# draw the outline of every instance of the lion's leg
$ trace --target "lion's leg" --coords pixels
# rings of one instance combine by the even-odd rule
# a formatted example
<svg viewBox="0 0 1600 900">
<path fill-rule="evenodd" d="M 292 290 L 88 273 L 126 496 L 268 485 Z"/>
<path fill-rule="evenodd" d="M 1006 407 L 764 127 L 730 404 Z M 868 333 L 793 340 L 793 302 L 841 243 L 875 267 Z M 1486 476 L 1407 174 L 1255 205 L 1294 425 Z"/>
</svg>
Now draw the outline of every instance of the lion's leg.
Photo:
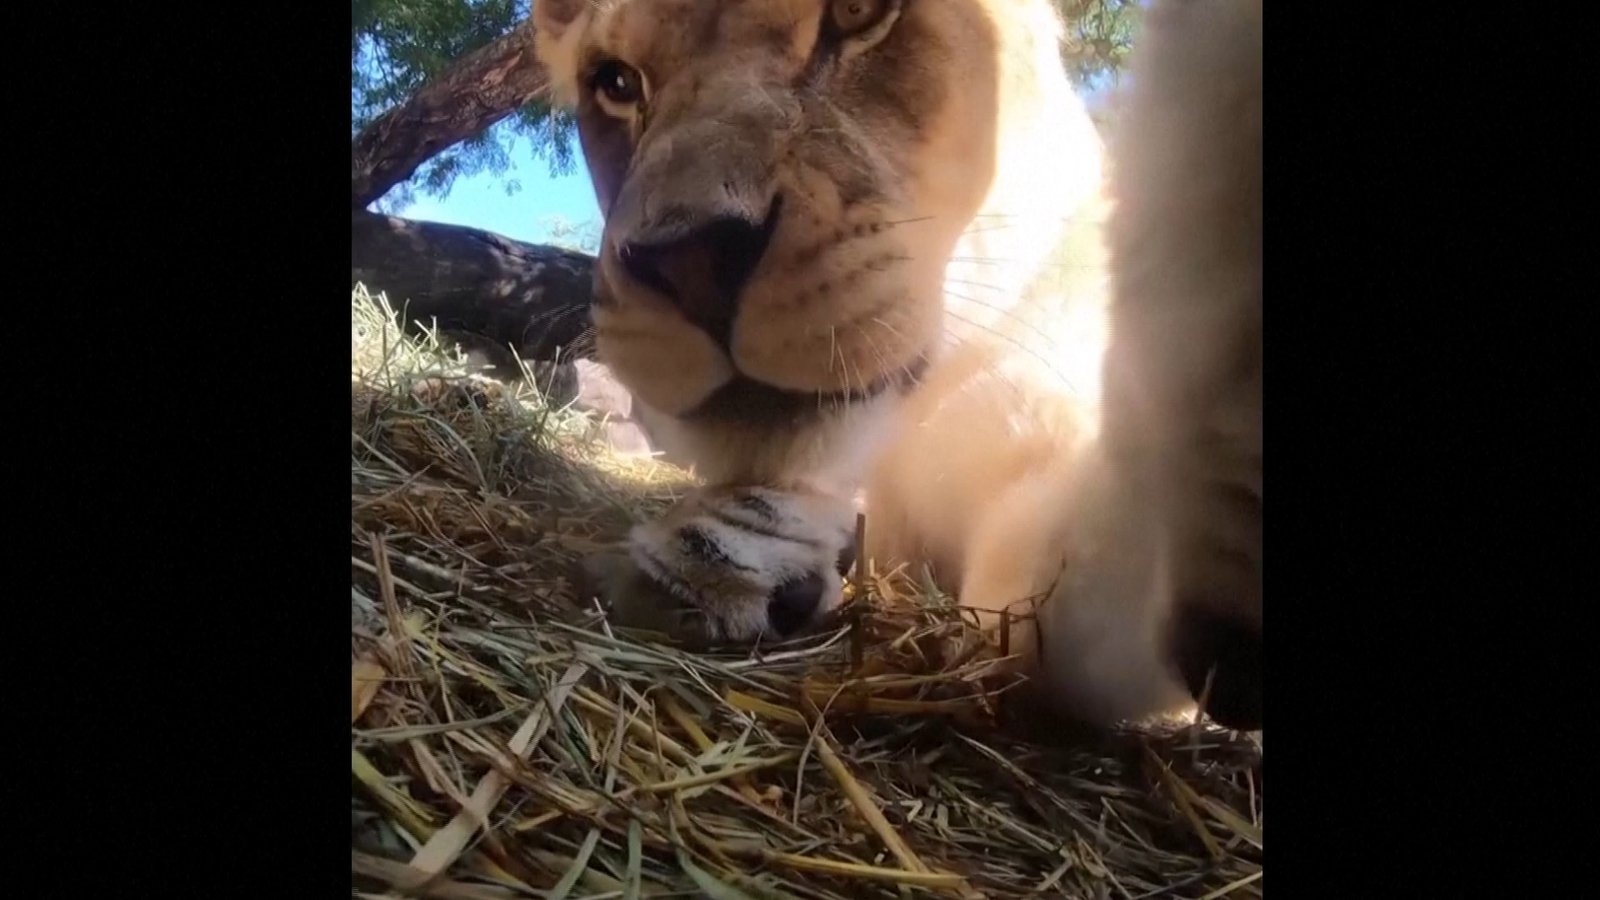
<svg viewBox="0 0 1600 900">
<path fill-rule="evenodd" d="M 1029 675 L 1053 705 L 1073 718 L 1104 725 L 1159 714 L 1178 712 L 1193 704 L 1176 671 L 1168 664 L 1162 639 L 1163 615 L 1152 578 L 1157 547 L 1123 498 L 1098 477 L 1096 460 L 1085 456 L 1022 478 L 1000 494 L 975 524 L 967 550 L 960 595 L 964 605 L 981 609 L 988 625 L 1000 625 L 999 610 L 1012 610 L 1009 644 L 1019 670 Z"/>
<path fill-rule="evenodd" d="M 1104 697 L 1115 681 L 1140 698 L 1144 675 L 1166 668 L 1219 723 L 1242 729 L 1260 729 L 1262 700 L 1261 465 L 1262 432 L 1261 139 L 1261 0 L 1158 2 L 1148 11 L 1114 150 L 1115 211 L 1108 231 L 1115 288 L 1104 378 L 1102 435 L 1094 456 L 1077 474 L 1079 489 L 1064 510 L 1071 530 L 1066 575 L 1047 606 L 1044 672 L 1069 703 L 1086 688 Z"/>
</svg>

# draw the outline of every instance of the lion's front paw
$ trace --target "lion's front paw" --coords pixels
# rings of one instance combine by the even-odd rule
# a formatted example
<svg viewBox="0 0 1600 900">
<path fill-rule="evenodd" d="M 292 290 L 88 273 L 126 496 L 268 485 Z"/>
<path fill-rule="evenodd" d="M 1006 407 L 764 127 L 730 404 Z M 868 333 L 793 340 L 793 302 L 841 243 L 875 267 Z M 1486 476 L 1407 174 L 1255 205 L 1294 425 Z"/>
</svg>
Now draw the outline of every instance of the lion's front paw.
<svg viewBox="0 0 1600 900">
<path fill-rule="evenodd" d="M 842 601 L 842 577 L 852 562 L 854 509 L 848 501 L 822 495 L 757 488 L 715 488 L 694 492 L 660 519 L 634 528 L 626 552 L 590 558 L 585 564 L 596 590 L 610 607 L 613 622 L 624 627 L 645 628 L 691 642 L 743 642 L 796 636 L 816 625 Z"/>
</svg>

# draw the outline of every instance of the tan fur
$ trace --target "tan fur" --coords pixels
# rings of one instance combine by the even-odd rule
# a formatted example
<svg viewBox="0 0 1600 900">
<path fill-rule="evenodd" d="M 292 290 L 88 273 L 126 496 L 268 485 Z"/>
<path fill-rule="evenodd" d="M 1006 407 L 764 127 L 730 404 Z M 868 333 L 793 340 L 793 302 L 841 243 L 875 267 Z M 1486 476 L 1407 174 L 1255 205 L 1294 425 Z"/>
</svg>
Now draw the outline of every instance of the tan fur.
<svg viewBox="0 0 1600 900">
<path fill-rule="evenodd" d="M 632 564 L 711 620 L 710 635 L 747 640 L 765 635 L 768 595 L 805 573 L 827 574 L 857 503 L 865 503 L 872 556 L 881 563 L 928 560 L 965 603 L 996 611 L 1050 591 L 1070 558 L 1094 589 L 1053 600 L 1074 608 L 1043 621 L 1052 686 L 1074 714 L 1107 720 L 1175 709 L 1193 701 L 1171 660 L 1166 558 L 1146 545 L 1180 505 L 1174 491 L 1120 512 L 1140 478 L 1102 439 L 1100 370 L 1107 332 L 1106 197 L 1100 140 L 1059 65 L 1057 22 L 1047 0 L 903 0 L 865 40 L 838 42 L 836 66 L 810 69 L 829 11 L 824 0 L 540 0 L 538 50 L 562 98 L 577 108 L 586 156 L 605 218 L 594 313 L 600 357 L 633 392 L 655 437 L 708 481 L 706 490 L 632 536 Z M 672 299 L 625 270 L 620 248 L 672 241 L 717 216 L 760 222 L 778 194 L 782 212 L 720 344 L 702 290 Z M 585 82 L 602 59 L 616 59 L 643 73 L 644 103 L 620 108 Z M 1122 232 L 1160 236 L 1161 198 L 1133 210 Z M 1108 392 L 1119 442 L 1145 427 L 1117 414 L 1146 402 L 1143 382 L 1136 401 Z M 1157 270 L 1179 254 L 1160 242 L 1143 262 L 1122 244 L 1122 267 Z M 1184 338 L 1155 319 L 1149 341 L 1123 354 L 1148 361 L 1157 341 Z M 709 285 L 687 253 L 671 260 L 679 285 Z M 1172 384 L 1205 380 L 1217 361 L 1197 356 Z M 757 515 L 737 503 L 746 488 L 760 488 L 770 507 Z M 1146 166 L 1157 183 L 1179 163 L 1160 156 Z M 1198 312 L 1220 330 L 1210 346 L 1222 347 L 1230 318 Z M 772 545 L 737 532 L 746 528 L 784 532 Z M 705 529 L 720 530 L 708 564 Z M 915 388 L 898 383 L 908 370 L 922 373 Z M 1170 397 L 1151 406 L 1159 416 L 1176 408 Z M 837 601 L 830 588 L 818 610 Z"/>
<path fill-rule="evenodd" d="M 1262 0 L 1159 0 L 1148 11 L 1131 75 L 1133 87 L 1114 147 L 1117 208 L 1108 236 L 1117 281 L 1106 360 L 1103 432 L 1085 469 L 1096 474 L 1099 503 L 1070 506 L 1072 527 L 1090 538 L 1069 543 L 1073 549 L 1107 545 L 1118 552 L 1068 557 L 1068 578 L 1047 605 L 1047 666 L 1060 693 L 1079 693 L 1072 685 L 1112 683 L 1116 673 L 1084 664 L 1095 628 L 1124 632 L 1123 620 L 1132 618 L 1192 694 L 1210 685 L 1209 711 L 1222 722 L 1261 727 L 1262 533 Z"/>
</svg>

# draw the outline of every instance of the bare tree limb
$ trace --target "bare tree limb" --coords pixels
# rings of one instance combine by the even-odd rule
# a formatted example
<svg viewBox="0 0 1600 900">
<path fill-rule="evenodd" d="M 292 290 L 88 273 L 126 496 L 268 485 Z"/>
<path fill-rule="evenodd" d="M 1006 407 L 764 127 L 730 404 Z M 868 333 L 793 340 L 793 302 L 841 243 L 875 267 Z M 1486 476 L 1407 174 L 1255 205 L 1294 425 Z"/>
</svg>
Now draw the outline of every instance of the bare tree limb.
<svg viewBox="0 0 1600 900">
<path fill-rule="evenodd" d="M 593 258 L 557 247 L 527 244 L 485 231 L 461 226 L 412 220 L 352 210 L 352 280 L 387 295 L 397 311 L 403 310 L 408 328 L 418 321 L 435 323 L 441 330 L 476 335 L 502 347 L 511 346 L 524 360 L 547 360 L 560 350 L 562 356 L 583 355 L 593 280 Z"/>
</svg>

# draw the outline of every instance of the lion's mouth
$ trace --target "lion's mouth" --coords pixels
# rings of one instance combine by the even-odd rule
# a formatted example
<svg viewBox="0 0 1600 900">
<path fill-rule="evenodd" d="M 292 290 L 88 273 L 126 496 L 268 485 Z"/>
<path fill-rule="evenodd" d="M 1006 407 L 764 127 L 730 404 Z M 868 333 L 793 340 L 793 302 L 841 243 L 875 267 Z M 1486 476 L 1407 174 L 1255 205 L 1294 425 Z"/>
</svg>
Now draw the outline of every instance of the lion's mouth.
<svg viewBox="0 0 1600 900">
<path fill-rule="evenodd" d="M 929 365 L 928 358 L 919 355 L 905 366 L 871 381 L 860 387 L 843 390 L 797 390 L 778 387 L 740 373 L 718 388 L 704 401 L 679 417 L 688 420 L 790 423 L 872 401 L 887 394 L 902 394 L 914 388 L 921 380 Z"/>
</svg>

